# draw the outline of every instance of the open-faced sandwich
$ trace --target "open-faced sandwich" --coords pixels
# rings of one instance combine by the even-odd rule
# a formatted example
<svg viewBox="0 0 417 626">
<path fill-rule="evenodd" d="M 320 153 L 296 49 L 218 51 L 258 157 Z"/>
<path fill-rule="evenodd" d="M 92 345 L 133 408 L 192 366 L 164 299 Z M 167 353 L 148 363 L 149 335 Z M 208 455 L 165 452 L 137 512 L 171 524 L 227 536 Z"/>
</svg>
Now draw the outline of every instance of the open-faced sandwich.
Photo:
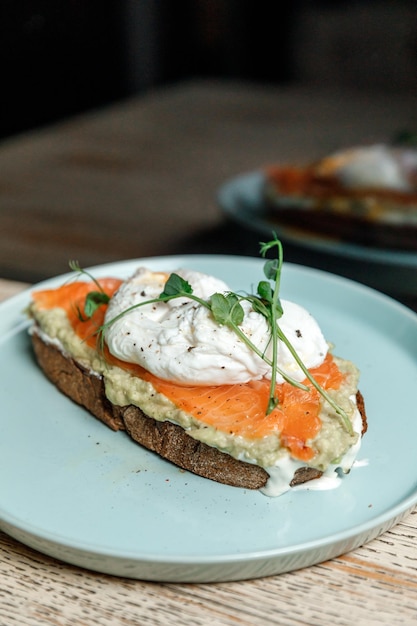
<svg viewBox="0 0 417 626">
<path fill-rule="evenodd" d="M 270 495 L 278 495 L 297 485 L 329 487 L 340 481 L 339 474 L 348 473 L 354 463 L 366 426 L 364 403 L 358 388 L 359 373 L 354 364 L 333 355 L 317 323 L 305 309 L 297 304 L 278 298 L 282 262 L 282 246 L 275 238 L 260 248 L 264 256 L 271 249 L 278 249 L 278 258 L 264 261 L 265 280 L 260 280 L 257 295 L 237 295 L 220 279 L 187 269 L 165 274 L 140 266 L 130 279 L 105 278 L 97 280 L 82 270 L 73 280 L 55 289 L 34 291 L 30 309 L 33 322 L 30 330 L 37 362 L 55 386 L 114 430 L 125 429 L 132 439 L 180 467 L 212 480 L 238 487 L 261 490 Z"/>
<path fill-rule="evenodd" d="M 315 162 L 304 165 L 274 165 L 266 169 L 265 176 L 264 197 L 269 219 L 287 225 L 360 244 L 412 250 L 417 250 L 417 149 L 410 147 L 394 147 L 381 144 L 342 150 Z"/>
</svg>

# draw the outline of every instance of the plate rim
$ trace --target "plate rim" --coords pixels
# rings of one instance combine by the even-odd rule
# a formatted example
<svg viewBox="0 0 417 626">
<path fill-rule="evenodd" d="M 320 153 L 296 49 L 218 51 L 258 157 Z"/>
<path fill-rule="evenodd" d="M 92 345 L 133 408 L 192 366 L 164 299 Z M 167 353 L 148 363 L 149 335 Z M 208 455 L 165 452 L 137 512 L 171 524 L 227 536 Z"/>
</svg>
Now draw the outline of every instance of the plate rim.
<svg viewBox="0 0 417 626">
<path fill-rule="evenodd" d="M 239 563 L 248 559 L 270 558 L 302 553 L 319 547 L 324 549 L 336 542 L 345 542 L 353 539 L 357 536 L 372 531 L 381 524 L 390 527 L 409 513 L 417 504 L 417 486 L 414 492 L 393 507 L 368 521 L 318 540 L 305 541 L 299 544 L 266 550 L 257 550 L 248 555 L 244 553 L 239 553 L 225 555 L 219 554 L 199 556 L 188 556 L 173 554 L 168 555 L 154 554 L 145 556 L 126 550 L 124 554 L 97 544 L 66 539 L 58 533 L 47 532 L 29 523 L 23 524 L 16 516 L 8 515 L 7 519 L 1 517 L 2 509 L 0 504 L 0 529 L 3 522 L 7 525 L 12 526 L 21 532 L 26 533 L 42 540 L 51 540 L 64 547 L 77 549 L 86 553 L 93 552 L 99 555 L 125 559 L 154 561 L 173 565 L 188 564 L 192 565 L 206 563 L 222 565 L 224 563 Z"/>
</svg>

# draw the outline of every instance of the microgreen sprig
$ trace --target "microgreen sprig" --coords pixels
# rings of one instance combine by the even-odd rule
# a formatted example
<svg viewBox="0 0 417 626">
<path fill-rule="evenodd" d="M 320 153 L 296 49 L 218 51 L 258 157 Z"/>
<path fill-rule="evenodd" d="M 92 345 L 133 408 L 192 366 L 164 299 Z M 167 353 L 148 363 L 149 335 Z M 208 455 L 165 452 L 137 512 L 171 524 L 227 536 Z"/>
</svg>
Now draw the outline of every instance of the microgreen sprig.
<svg viewBox="0 0 417 626">
<path fill-rule="evenodd" d="M 340 417 L 346 430 L 353 435 L 353 430 L 351 422 L 346 413 L 318 383 L 307 368 L 287 337 L 280 327 L 278 321 L 283 314 L 283 310 L 279 297 L 280 283 L 283 260 L 283 249 L 280 241 L 274 234 L 274 239 L 266 243 L 261 243 L 261 254 L 265 257 L 266 253 L 274 247 L 278 248 L 278 258 L 267 261 L 264 266 L 264 273 L 267 278 L 275 283 L 273 290 L 270 283 L 261 282 L 258 286 L 258 294 L 269 303 L 266 313 L 262 313 L 267 317 L 271 331 L 273 356 L 272 361 L 272 370 L 270 394 L 268 409 L 272 410 L 274 407 L 274 391 L 276 376 L 276 366 L 278 345 L 278 340 L 282 341 L 288 349 L 305 376 L 321 395 L 332 407 Z"/>
<path fill-rule="evenodd" d="M 266 262 L 264 266 L 264 273 L 268 281 L 261 281 L 258 285 L 258 293 L 264 302 L 267 304 L 265 314 L 271 331 L 272 349 L 272 367 L 270 392 L 267 413 L 270 413 L 274 409 L 278 402 L 275 393 L 278 353 L 278 319 L 282 316 L 283 311 L 279 295 L 281 273 L 283 258 L 282 244 L 275 235 L 273 240 L 269 242 L 261 244 L 260 254 L 265 257 L 267 252 L 274 247 L 277 247 L 278 253 L 278 258 Z M 269 281 L 275 283 L 273 289 Z"/>
<path fill-rule="evenodd" d="M 110 297 L 105 293 L 100 284 L 90 272 L 80 267 L 78 261 L 69 261 L 69 265 L 71 269 L 79 274 L 84 275 L 91 279 L 98 289 L 97 291 L 92 291 L 87 294 L 84 304 L 84 315 L 77 305 L 77 313 L 80 320 L 85 321 L 91 318 L 97 309 L 103 304 L 108 304 Z"/>
<path fill-rule="evenodd" d="M 284 343 L 303 372 L 306 378 L 332 407 L 340 417 L 345 428 L 349 433 L 353 434 L 352 424 L 346 413 L 320 385 L 313 377 L 280 327 L 279 320 L 283 314 L 283 309 L 279 296 L 283 256 L 283 249 L 280 241 L 274 233 L 274 238 L 268 242 L 260 244 L 260 253 L 264 258 L 271 249 L 277 249 L 277 258 L 266 260 L 263 268 L 266 279 L 259 282 L 256 295 L 242 295 L 232 292 L 212 294 L 207 301 L 194 294 L 190 283 L 175 273 L 171 273 L 160 296 L 134 304 L 100 326 L 98 332 L 101 345 L 104 346 L 104 332 L 114 323 L 133 310 L 149 304 L 166 302 L 179 298 L 187 298 L 208 309 L 216 323 L 229 327 L 248 347 L 271 367 L 271 381 L 266 414 L 272 413 L 279 401 L 275 394 L 277 374 L 281 374 L 284 380 L 295 386 L 308 391 L 309 387 L 291 377 L 278 367 L 278 358 L 279 342 Z M 241 325 L 244 319 L 244 310 L 241 303 L 245 300 L 251 303 L 252 309 L 266 318 L 270 331 L 269 345 L 273 346 L 271 359 L 256 346 L 242 330 Z M 85 316 L 91 316 L 98 307 L 109 300 L 97 281 L 87 272 L 81 269 L 77 263 L 69 264 L 73 270 L 89 275 L 100 290 L 88 293 L 85 306 Z"/>
</svg>

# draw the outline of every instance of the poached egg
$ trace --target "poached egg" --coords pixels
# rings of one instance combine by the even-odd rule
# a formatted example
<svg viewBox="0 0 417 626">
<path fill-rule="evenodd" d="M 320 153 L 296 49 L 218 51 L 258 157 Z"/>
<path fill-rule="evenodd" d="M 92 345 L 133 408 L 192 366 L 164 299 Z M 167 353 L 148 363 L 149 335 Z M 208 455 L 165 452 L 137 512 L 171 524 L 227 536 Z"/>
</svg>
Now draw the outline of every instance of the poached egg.
<svg viewBox="0 0 417 626">
<path fill-rule="evenodd" d="M 264 378 L 271 378 L 271 367 L 227 326 L 218 324 L 207 307 L 188 298 L 176 298 L 168 302 L 156 302 L 135 306 L 160 297 L 170 273 L 157 272 L 141 267 L 124 283 L 110 301 L 105 318 L 106 323 L 121 316 L 107 327 L 105 338 L 111 354 L 123 361 L 140 365 L 159 378 L 183 385 L 217 385 L 243 383 Z M 318 367 L 324 360 L 328 351 L 328 345 L 315 319 L 300 305 L 282 299 L 283 314 L 278 322 L 282 330 L 307 368 Z M 264 316 L 254 311 L 249 301 L 243 300 L 244 318 L 240 328 L 253 344 L 270 359 L 272 352 L 268 324 Z M 180 269 L 174 272 L 190 283 L 195 295 L 207 301 L 215 293 L 227 294 L 231 290 L 224 282 L 214 277 L 195 271 Z M 306 377 L 285 344 L 280 341 L 278 347 L 278 368 L 299 382 Z M 282 383 L 285 379 L 278 373 L 276 383 Z"/>
<path fill-rule="evenodd" d="M 384 144 L 376 144 L 371 146 L 357 147 L 337 152 L 321 160 L 314 168 L 316 173 L 321 176 L 333 176 L 347 189 L 359 190 L 364 189 L 382 189 L 411 193 L 417 193 L 417 151 L 410 148 L 391 147 Z"/>
</svg>

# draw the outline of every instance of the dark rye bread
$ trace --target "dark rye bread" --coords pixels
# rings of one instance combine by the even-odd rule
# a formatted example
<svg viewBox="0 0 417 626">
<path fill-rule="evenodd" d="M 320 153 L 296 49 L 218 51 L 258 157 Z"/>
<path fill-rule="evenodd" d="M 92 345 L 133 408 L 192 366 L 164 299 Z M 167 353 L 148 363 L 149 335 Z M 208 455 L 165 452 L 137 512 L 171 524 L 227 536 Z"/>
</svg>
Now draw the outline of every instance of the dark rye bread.
<svg viewBox="0 0 417 626">
<path fill-rule="evenodd" d="M 94 416 L 114 430 L 126 430 L 133 440 L 181 468 L 223 484 L 250 489 L 259 489 L 264 487 L 269 477 L 268 473 L 262 467 L 235 459 L 229 455 L 194 439 L 181 427 L 168 421 L 158 421 L 145 415 L 139 408 L 133 405 L 123 406 L 115 406 L 106 398 L 103 378 L 92 373 L 74 360 L 64 354 L 51 343 L 44 342 L 34 329 L 32 336 L 32 342 L 37 362 L 49 380 L 62 392 L 78 404 L 84 407 Z M 321 471 L 306 467 L 297 470 L 290 484 L 294 486 L 321 476 Z M 358 391 L 358 405 L 362 415 L 364 433 L 366 430 L 366 419 L 363 398 Z"/>
</svg>

